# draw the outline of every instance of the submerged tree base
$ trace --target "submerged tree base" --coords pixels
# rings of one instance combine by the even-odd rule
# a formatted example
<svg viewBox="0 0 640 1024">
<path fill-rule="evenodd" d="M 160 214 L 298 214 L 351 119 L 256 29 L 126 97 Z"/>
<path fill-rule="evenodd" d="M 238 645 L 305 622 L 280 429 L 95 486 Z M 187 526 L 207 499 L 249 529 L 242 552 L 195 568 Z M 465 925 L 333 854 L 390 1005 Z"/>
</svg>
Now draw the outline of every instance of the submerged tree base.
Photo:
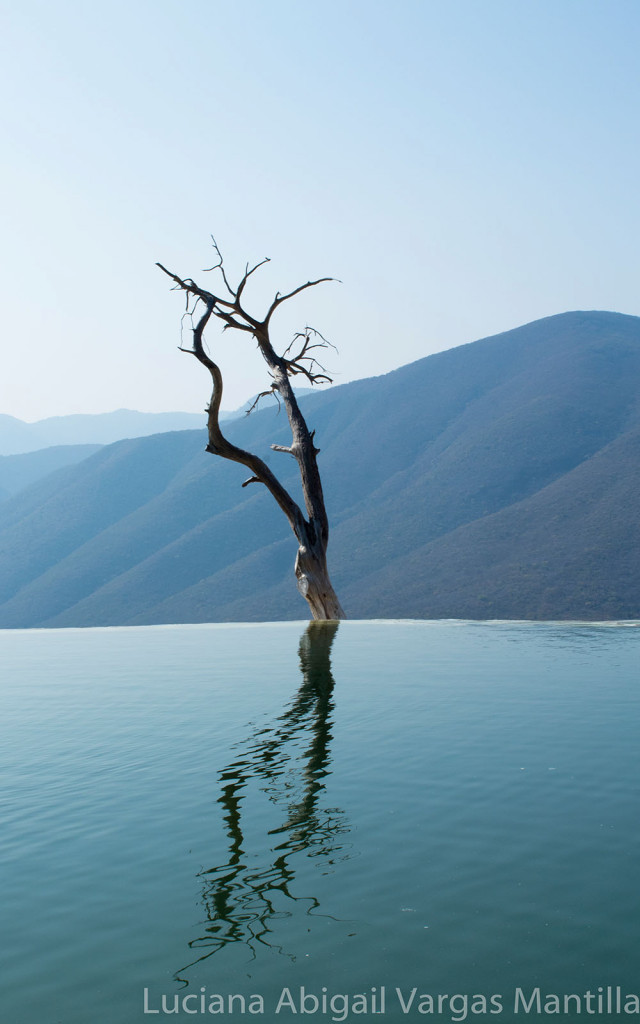
<svg viewBox="0 0 640 1024">
<path fill-rule="evenodd" d="M 300 546 L 296 557 L 295 570 L 298 589 L 309 605 L 313 620 L 321 621 L 346 619 L 345 613 L 333 588 L 326 565 L 326 558 L 323 551 L 314 552 L 312 548 Z"/>
</svg>

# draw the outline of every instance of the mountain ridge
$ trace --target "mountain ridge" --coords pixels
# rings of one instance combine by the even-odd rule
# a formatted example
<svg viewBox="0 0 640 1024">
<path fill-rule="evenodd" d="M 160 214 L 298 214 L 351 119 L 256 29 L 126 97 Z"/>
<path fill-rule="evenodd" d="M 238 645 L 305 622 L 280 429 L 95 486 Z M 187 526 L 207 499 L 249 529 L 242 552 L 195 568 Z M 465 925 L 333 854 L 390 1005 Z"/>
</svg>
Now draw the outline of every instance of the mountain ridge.
<svg viewBox="0 0 640 1024">
<path fill-rule="evenodd" d="M 134 410 L 120 409 L 108 413 L 76 414 L 49 417 L 33 422 L 28 422 L 0 413 L 0 456 L 18 455 L 30 453 L 52 447 L 86 444 L 108 444 L 131 437 L 146 436 L 157 433 L 183 429 L 195 429 L 203 417 L 199 414 L 177 412 L 161 413 L 144 413 Z"/>
<path fill-rule="evenodd" d="M 300 400 L 315 427 L 333 532 L 329 550 L 334 582 L 350 617 L 577 618 L 640 616 L 640 598 L 634 575 L 640 539 L 633 512 L 640 472 L 636 433 L 640 426 L 640 319 L 623 314 L 579 311 L 560 314 L 422 359 L 384 375 L 341 385 Z M 263 489 L 240 489 L 245 471 L 204 454 L 205 433 L 188 431 L 117 443 L 0 505 L 0 626 L 4 628 L 179 621 L 300 618 L 306 613 L 292 578 L 295 542 L 280 511 Z M 268 446 L 286 441 L 286 420 L 267 408 L 225 427 L 234 442 L 257 451 L 295 489 L 295 464 Z M 603 489 L 605 479 L 616 498 L 617 506 Z M 626 536 L 626 565 L 618 550 Z M 94 496 L 103 494 L 98 512 Z"/>
</svg>

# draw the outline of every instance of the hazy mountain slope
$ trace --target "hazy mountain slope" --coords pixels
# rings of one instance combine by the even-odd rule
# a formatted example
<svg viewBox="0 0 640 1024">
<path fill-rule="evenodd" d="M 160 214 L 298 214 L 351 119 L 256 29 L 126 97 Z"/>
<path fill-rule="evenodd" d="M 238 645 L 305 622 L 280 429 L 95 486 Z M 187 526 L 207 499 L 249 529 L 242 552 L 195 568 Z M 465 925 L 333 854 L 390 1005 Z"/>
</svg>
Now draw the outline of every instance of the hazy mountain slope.
<svg viewBox="0 0 640 1024">
<path fill-rule="evenodd" d="M 332 523 L 331 555 L 335 582 L 349 615 L 561 616 L 636 613 L 632 566 L 638 550 L 634 502 L 640 469 L 634 438 L 640 422 L 640 319 L 609 313 L 572 313 L 549 318 L 504 334 L 423 359 L 383 377 L 360 381 L 302 399 L 322 450 L 320 458 Z M 0 515 L 0 626 L 298 618 L 306 614 L 291 577 L 296 545 L 280 512 L 261 487 L 239 487 L 247 472 L 205 454 L 203 433 L 185 432 L 122 442 L 3 503 Z M 255 449 L 293 484 L 296 469 L 291 457 L 269 451 L 270 442 L 284 443 L 287 431 L 285 416 L 269 409 L 228 424 L 228 433 L 237 444 Z M 600 516 L 608 479 L 618 481 L 607 517 Z M 626 532 L 633 552 L 625 559 L 611 554 Z M 588 605 L 590 582 L 599 588 Z M 564 535 L 555 518 L 567 523 Z"/>
<path fill-rule="evenodd" d="M 536 492 L 595 453 L 627 428 L 640 421 L 640 338 L 634 341 L 625 331 L 609 334 L 606 350 L 584 338 L 577 348 L 557 338 L 551 347 L 539 344 L 527 348 L 533 363 L 497 383 L 484 381 L 485 391 L 465 407 L 407 469 L 389 478 L 375 494 L 367 509 L 356 508 L 350 520 L 342 520 L 335 539 L 335 558 L 342 565 L 350 551 L 362 573 L 367 571 L 372 544 L 387 560 L 462 524 L 477 519 Z M 402 521 L 402 530 L 389 530 L 384 524 Z M 367 549 L 359 542 L 366 535 Z"/>
<path fill-rule="evenodd" d="M 605 350 L 583 343 L 581 351 L 550 353 L 549 365 L 517 392 L 499 386 L 468 406 L 409 469 L 395 474 L 348 518 L 336 517 L 332 546 L 341 596 L 353 616 L 578 617 L 640 617 L 640 602 L 636 580 L 640 580 L 640 534 L 635 517 L 640 477 L 637 431 L 626 427 L 638 421 L 637 385 L 640 379 L 639 347 L 624 330 L 621 336 L 610 336 Z M 245 597 L 221 609 L 213 597 L 208 608 L 218 617 L 251 617 L 253 605 Z M 261 598 L 290 616 L 292 609 L 285 602 L 286 574 Z M 170 621 L 180 613 L 180 596 L 155 611 Z M 184 594 L 192 619 L 199 614 L 190 594 Z M 369 570 L 378 559 L 387 566 L 378 573 Z M 503 521 L 515 524 L 502 541 Z M 453 529 L 427 546 L 424 539 Z M 532 493 L 537 497 L 513 505 L 513 501 Z M 510 510 L 491 515 L 496 506 L 506 505 Z M 456 529 L 456 524 L 473 520 L 473 525 Z M 622 431 L 622 436 L 609 445 L 610 438 Z M 207 585 L 215 592 L 216 578 Z"/>
<path fill-rule="evenodd" d="M 141 621 L 174 590 L 182 593 L 218 571 L 224 571 L 246 557 L 247 536 L 255 543 L 258 538 L 255 534 L 256 520 L 265 526 L 262 538 L 269 544 L 273 536 L 286 535 L 288 527 L 275 503 L 266 501 L 264 496 L 257 496 L 238 507 L 220 512 L 161 546 L 156 537 L 150 537 L 149 547 L 142 545 L 136 554 L 141 560 L 129 568 L 131 560 L 122 561 L 122 540 L 126 537 L 124 554 L 128 549 L 127 522 L 101 536 L 99 545 L 90 541 L 52 570 L 49 578 L 26 587 L 3 611 L 16 616 L 15 622 L 22 621 L 27 614 L 36 614 L 50 625 L 67 624 L 70 614 L 66 609 L 71 608 L 74 621 L 85 625 L 110 624 L 120 621 L 123 614 Z M 111 541 L 117 556 L 115 564 L 110 559 Z M 256 503 L 263 506 L 261 512 L 256 509 Z M 55 582 L 55 596 L 50 588 Z M 217 543 L 224 536 L 224 543 Z"/>
<path fill-rule="evenodd" d="M 162 490 L 191 453 L 195 437 L 190 431 L 155 436 L 147 439 L 126 441 L 102 449 L 83 463 L 59 471 L 53 479 L 48 476 L 0 506 L 0 600 L 5 600 L 64 559 L 88 540 L 150 500 Z M 45 579 L 44 590 L 50 584 Z"/>
<path fill-rule="evenodd" d="M 426 617 L 513 618 L 640 618 L 640 526 L 636 511 L 640 502 L 640 428 L 635 428 L 532 497 L 463 527 L 425 545 L 349 586 L 344 594 L 364 618 L 371 614 Z M 392 594 L 390 587 L 402 578 L 402 591 Z"/>
<path fill-rule="evenodd" d="M 14 494 L 58 469 L 81 461 L 98 451 L 101 445 L 68 445 L 52 447 L 24 454 L 0 456 L 0 500 Z"/>
<path fill-rule="evenodd" d="M 0 455 L 22 454 L 53 446 L 87 444 L 110 444 L 117 440 L 151 435 L 156 433 L 198 428 L 202 421 L 202 415 L 178 412 L 162 413 L 144 413 L 125 409 L 103 414 L 82 414 L 53 417 L 30 423 L 5 415 L 0 415 Z"/>
<path fill-rule="evenodd" d="M 20 453 L 42 447 L 33 437 L 30 429 L 31 425 L 14 417 L 4 414 L 0 414 L 0 454 L 9 454 Z"/>
<path fill-rule="evenodd" d="M 0 457 L 28 453 L 55 446 L 72 446 L 88 444 L 102 445 L 125 439 L 148 436 L 158 433 L 201 428 L 204 416 L 200 413 L 169 412 L 165 413 L 144 413 L 133 410 L 120 409 L 112 412 L 99 414 L 79 414 L 53 417 L 29 423 L 7 415 L 0 415 Z M 254 397 L 234 411 L 220 411 L 221 420 L 228 421 L 242 416 L 254 402 Z M 308 394 L 311 388 L 295 389 L 298 395 Z"/>
</svg>

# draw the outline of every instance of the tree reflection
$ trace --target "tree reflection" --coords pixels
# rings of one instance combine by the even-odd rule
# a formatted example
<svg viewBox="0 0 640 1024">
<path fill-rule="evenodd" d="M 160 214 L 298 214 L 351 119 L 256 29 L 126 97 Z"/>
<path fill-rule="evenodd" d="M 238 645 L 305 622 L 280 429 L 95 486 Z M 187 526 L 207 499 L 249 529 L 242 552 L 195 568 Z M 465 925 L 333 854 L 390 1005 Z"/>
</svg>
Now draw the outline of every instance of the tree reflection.
<svg viewBox="0 0 640 1024">
<path fill-rule="evenodd" d="M 293 890 L 299 856 L 322 858 L 325 872 L 336 860 L 346 858 L 343 836 L 350 831 L 339 808 L 322 808 L 320 801 L 330 771 L 334 680 L 331 668 L 331 649 L 339 622 L 310 622 L 298 643 L 302 684 L 293 699 L 273 725 L 257 730 L 240 746 L 241 754 L 219 773 L 224 824 L 228 840 L 228 861 L 199 873 L 204 882 L 202 896 L 209 923 L 203 935 L 189 943 L 191 949 L 202 953 L 176 973 L 176 978 L 186 984 L 185 971 L 232 943 L 244 943 L 254 959 L 260 945 L 286 952 L 274 939 L 272 924 L 277 918 L 290 917 L 296 906 L 305 905 L 308 915 L 320 910 L 317 897 L 297 895 Z M 262 856 L 249 858 L 246 834 L 249 821 L 243 818 L 243 802 L 252 781 L 277 806 L 283 808 L 283 823 L 268 831 Z"/>
</svg>

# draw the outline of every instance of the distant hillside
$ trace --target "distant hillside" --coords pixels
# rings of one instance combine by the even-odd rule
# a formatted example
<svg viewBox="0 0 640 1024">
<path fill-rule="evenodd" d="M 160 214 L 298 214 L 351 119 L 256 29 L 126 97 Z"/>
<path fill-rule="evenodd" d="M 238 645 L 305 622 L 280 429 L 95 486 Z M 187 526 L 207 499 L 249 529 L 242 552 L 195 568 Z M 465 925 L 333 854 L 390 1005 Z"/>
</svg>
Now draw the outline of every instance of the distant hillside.
<svg viewBox="0 0 640 1024">
<path fill-rule="evenodd" d="M 640 319 L 615 313 L 577 312 L 547 318 L 503 334 L 429 357 L 381 377 L 348 384 L 301 400 L 315 429 L 333 529 L 330 550 L 335 586 L 350 617 L 640 618 L 640 529 L 636 510 L 640 496 Z M 247 472 L 204 453 L 203 431 L 162 434 L 115 444 L 16 495 L 0 506 L 0 627 L 301 618 L 307 614 L 291 576 L 296 544 L 279 509 L 261 487 L 239 487 Z M 256 449 L 290 484 L 295 478 L 293 459 L 268 447 L 286 441 L 286 419 L 267 409 L 229 424 L 228 435 L 238 444 Z"/>
<path fill-rule="evenodd" d="M 52 447 L 37 451 L 16 455 L 0 456 L 0 502 L 58 469 L 81 461 L 98 451 L 101 445 L 68 445 Z"/>
<path fill-rule="evenodd" d="M 47 418 L 33 423 L 28 423 L 10 416 L 0 414 L 0 457 L 39 451 L 53 446 L 104 445 L 123 439 L 147 436 L 160 433 L 201 428 L 204 421 L 204 412 L 195 414 L 179 412 L 157 413 L 145 413 L 125 409 L 99 414 L 80 414 Z M 227 422 L 245 415 L 254 402 L 255 397 L 247 400 L 241 407 L 232 411 L 221 411 L 220 419 Z M 307 394 L 311 389 L 295 388 L 297 396 Z M 206 398 L 206 394 L 203 400 L 203 410 Z"/>
<path fill-rule="evenodd" d="M 148 436 L 155 433 L 196 428 L 202 424 L 202 414 L 178 413 L 145 413 L 129 410 L 118 410 L 113 412 L 101 414 L 82 414 L 47 418 L 33 423 L 28 423 L 7 415 L 0 415 L 0 455 L 10 455 L 31 452 L 54 446 L 88 444 L 109 444 L 125 438 Z"/>
</svg>

